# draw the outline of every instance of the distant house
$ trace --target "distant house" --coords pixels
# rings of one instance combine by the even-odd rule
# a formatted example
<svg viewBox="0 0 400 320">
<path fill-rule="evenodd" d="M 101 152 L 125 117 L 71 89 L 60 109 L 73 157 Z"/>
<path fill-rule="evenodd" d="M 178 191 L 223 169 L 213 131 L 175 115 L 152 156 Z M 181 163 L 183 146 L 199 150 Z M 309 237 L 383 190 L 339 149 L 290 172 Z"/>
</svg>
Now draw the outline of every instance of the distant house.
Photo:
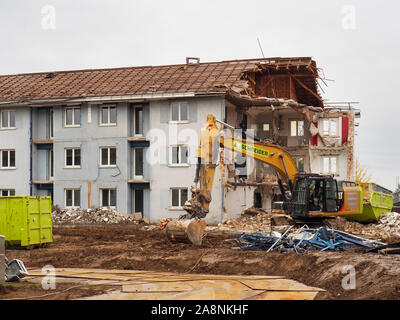
<svg viewBox="0 0 400 320">
<path fill-rule="evenodd" d="M 321 98 L 318 87 L 319 74 L 315 61 L 308 57 L 255 59 L 200 63 L 199 59 L 188 58 L 185 64 L 70 71 L 61 71 L 0 76 L 0 195 L 51 195 L 55 205 L 62 207 L 116 207 L 120 213 L 140 212 L 153 222 L 166 217 L 176 217 L 182 214 L 182 205 L 189 198 L 195 172 L 195 151 L 198 141 L 196 137 L 209 113 L 237 128 L 250 131 L 261 138 L 271 140 L 285 147 L 292 154 L 300 171 L 332 174 L 341 179 L 353 179 L 354 120 L 360 113 L 349 105 L 328 105 Z M 234 190 L 225 189 L 218 173 L 215 180 L 209 222 L 219 222 L 226 214 L 234 218 L 253 205 L 268 209 L 279 192 L 269 167 L 237 155 L 229 171 L 229 180 L 241 177 L 245 183 Z"/>
</svg>

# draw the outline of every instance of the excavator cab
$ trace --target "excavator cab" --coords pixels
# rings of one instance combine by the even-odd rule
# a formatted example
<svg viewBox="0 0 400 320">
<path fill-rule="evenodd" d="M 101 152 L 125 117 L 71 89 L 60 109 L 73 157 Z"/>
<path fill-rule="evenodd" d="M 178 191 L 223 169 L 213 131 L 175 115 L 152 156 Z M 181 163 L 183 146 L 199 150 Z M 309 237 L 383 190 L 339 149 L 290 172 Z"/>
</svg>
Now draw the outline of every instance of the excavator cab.
<svg viewBox="0 0 400 320">
<path fill-rule="evenodd" d="M 295 217 L 304 218 L 313 216 L 316 217 L 339 212 L 343 205 L 343 199 L 340 199 L 338 195 L 338 188 L 337 181 L 331 176 L 312 174 L 296 174 L 292 195 L 292 198 L 284 203 L 285 210 L 291 213 Z"/>
</svg>

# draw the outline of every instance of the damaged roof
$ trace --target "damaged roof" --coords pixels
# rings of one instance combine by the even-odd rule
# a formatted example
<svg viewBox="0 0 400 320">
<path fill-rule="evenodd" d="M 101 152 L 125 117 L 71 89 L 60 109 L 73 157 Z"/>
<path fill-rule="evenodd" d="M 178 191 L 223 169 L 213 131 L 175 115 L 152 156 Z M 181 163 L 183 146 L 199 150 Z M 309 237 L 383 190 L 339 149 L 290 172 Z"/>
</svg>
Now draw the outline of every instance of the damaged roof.
<svg viewBox="0 0 400 320">
<path fill-rule="evenodd" d="M 133 67 L 46 72 L 9 75 L 0 75 L 0 101 L 4 102 L 11 101 L 21 102 L 34 100 L 72 98 L 136 95 L 168 93 L 188 93 L 199 94 L 236 92 L 234 93 L 255 97 L 265 94 L 273 95 L 274 91 L 265 91 L 258 89 L 266 82 L 264 78 L 273 75 L 293 75 L 301 73 L 304 86 L 296 82 L 297 97 L 309 105 L 320 106 L 322 101 L 319 94 L 317 86 L 318 71 L 314 60 L 309 57 L 301 58 L 276 58 L 254 59 L 223 61 L 219 62 L 193 63 L 174 65 Z"/>
</svg>

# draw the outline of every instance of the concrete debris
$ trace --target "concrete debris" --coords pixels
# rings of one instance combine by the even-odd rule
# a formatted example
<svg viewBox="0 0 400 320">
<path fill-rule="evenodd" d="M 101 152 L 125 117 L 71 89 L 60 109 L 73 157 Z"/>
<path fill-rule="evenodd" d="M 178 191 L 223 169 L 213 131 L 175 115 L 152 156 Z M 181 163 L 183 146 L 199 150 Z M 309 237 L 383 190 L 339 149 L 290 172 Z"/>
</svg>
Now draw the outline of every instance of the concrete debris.
<svg viewBox="0 0 400 320">
<path fill-rule="evenodd" d="M 243 215 L 238 219 L 234 220 L 228 219 L 222 223 L 218 224 L 218 230 L 222 231 L 231 232 L 236 232 L 251 233 L 259 231 L 271 232 L 271 218 L 272 214 L 268 213 L 259 213 L 254 215 Z"/>
<path fill-rule="evenodd" d="M 166 219 L 161 219 L 158 225 L 157 224 L 158 229 L 162 230 L 165 229 L 165 228 L 169 222 L 173 220 L 173 218 L 164 218 Z"/>
<path fill-rule="evenodd" d="M 113 224 L 130 223 L 139 224 L 144 222 L 142 220 L 138 220 L 133 216 L 127 215 L 123 215 L 119 213 L 115 210 L 110 208 L 99 208 L 91 209 L 69 208 L 63 209 L 55 208 L 52 213 L 52 218 L 53 224 L 90 224 L 94 223 L 99 224 Z"/>
</svg>

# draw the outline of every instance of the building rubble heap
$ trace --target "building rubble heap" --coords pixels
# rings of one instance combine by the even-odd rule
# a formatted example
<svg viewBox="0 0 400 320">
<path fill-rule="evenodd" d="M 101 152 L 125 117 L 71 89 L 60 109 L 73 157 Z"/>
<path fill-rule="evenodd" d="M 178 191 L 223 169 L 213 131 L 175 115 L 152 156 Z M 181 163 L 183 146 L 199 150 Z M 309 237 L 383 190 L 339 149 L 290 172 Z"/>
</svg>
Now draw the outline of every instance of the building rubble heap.
<svg viewBox="0 0 400 320">
<path fill-rule="evenodd" d="M 62 209 L 54 208 L 52 214 L 52 218 L 53 224 L 89 224 L 93 223 L 102 224 L 111 224 L 130 223 L 140 224 L 143 221 L 136 219 L 131 215 L 123 215 L 119 213 L 114 209 L 110 208 L 88 208 L 90 209 L 70 208 Z"/>
</svg>

